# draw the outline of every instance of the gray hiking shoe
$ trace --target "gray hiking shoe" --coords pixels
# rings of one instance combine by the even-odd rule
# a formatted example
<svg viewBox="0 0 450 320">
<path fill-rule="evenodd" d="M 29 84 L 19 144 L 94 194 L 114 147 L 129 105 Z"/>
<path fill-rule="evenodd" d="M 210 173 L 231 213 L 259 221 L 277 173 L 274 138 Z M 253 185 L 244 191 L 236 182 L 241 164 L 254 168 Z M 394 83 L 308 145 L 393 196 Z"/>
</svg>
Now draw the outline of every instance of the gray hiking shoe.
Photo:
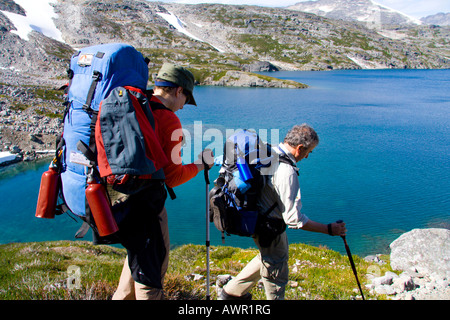
<svg viewBox="0 0 450 320">
<path fill-rule="evenodd" d="M 223 289 L 222 290 L 219 296 L 218 295 L 218 300 L 252 300 L 252 295 L 249 293 L 244 294 L 244 295 L 239 297 L 230 295 Z"/>
</svg>

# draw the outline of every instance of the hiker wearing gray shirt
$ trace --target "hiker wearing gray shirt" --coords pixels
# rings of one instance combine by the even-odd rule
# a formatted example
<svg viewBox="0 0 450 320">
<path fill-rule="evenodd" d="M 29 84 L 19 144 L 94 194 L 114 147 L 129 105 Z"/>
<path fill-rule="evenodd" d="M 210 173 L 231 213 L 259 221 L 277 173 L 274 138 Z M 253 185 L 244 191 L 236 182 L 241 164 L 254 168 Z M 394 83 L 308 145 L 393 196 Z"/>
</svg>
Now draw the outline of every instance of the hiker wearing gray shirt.
<svg viewBox="0 0 450 320">
<path fill-rule="evenodd" d="M 279 154 L 285 154 L 292 161 L 292 165 L 280 162 L 272 175 L 268 177 L 267 182 L 263 188 L 258 204 L 262 213 L 267 210 L 277 201 L 279 205 L 270 213 L 270 217 L 282 219 L 288 228 L 297 229 L 328 234 L 335 236 L 342 236 L 346 234 L 345 223 L 337 223 L 323 224 L 312 220 L 302 213 L 301 195 L 298 177 L 298 170 L 296 163 L 307 158 L 319 142 L 318 134 L 309 125 L 295 125 L 287 134 L 283 143 L 272 149 Z M 251 299 L 250 289 L 261 279 L 264 285 L 267 300 L 283 300 L 285 295 L 285 287 L 288 282 L 288 270 L 289 247 L 286 232 L 284 231 L 273 239 L 269 245 L 261 245 L 261 236 L 255 236 L 255 242 L 259 249 L 259 253 L 236 277 L 229 281 L 220 294 L 219 300 L 246 300 Z"/>
</svg>

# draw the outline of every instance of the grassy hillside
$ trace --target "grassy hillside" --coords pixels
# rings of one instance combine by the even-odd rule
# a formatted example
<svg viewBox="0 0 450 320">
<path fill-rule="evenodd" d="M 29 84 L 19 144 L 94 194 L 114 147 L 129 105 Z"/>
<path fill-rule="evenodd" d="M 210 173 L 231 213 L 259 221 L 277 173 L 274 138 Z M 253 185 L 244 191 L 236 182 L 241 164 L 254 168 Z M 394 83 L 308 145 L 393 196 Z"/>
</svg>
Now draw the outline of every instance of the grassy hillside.
<svg viewBox="0 0 450 320">
<path fill-rule="evenodd" d="M 117 286 L 126 252 L 124 249 L 108 246 L 95 246 L 88 242 L 58 241 L 54 242 L 16 243 L 0 245 L 0 300 L 107 300 L 111 298 Z M 286 300 L 344 300 L 355 299 L 359 294 L 355 280 L 347 257 L 326 248 L 320 248 L 299 244 L 291 244 L 290 249 L 290 280 L 286 292 Z M 205 246 L 193 245 L 185 245 L 171 250 L 169 270 L 165 282 L 166 298 L 172 300 L 205 300 L 206 252 Z M 254 249 L 242 249 L 231 247 L 219 246 L 211 248 L 211 298 L 216 300 L 215 285 L 216 276 L 222 274 L 236 275 L 258 252 Z M 354 255 L 361 283 L 366 283 L 365 275 L 371 264 Z M 262 286 L 257 286 L 251 290 L 255 300 L 265 300 L 265 295 Z M 374 298 L 365 290 L 366 299 Z M 74 271 L 79 267 L 79 278 Z M 387 266 L 381 272 L 388 270 Z"/>
</svg>

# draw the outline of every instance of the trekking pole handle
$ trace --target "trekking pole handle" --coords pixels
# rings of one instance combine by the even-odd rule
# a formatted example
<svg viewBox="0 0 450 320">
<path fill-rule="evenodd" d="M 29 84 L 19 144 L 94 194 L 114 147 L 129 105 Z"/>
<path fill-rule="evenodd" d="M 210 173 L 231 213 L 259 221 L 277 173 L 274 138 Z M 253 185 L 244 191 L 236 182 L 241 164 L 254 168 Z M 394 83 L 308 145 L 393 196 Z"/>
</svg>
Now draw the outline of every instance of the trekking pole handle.
<svg viewBox="0 0 450 320">
<path fill-rule="evenodd" d="M 202 154 L 202 162 L 204 166 L 204 175 L 206 184 L 210 185 L 209 177 L 209 173 L 208 175 L 209 169 L 210 169 L 208 164 L 205 162 L 203 152 Z"/>
</svg>

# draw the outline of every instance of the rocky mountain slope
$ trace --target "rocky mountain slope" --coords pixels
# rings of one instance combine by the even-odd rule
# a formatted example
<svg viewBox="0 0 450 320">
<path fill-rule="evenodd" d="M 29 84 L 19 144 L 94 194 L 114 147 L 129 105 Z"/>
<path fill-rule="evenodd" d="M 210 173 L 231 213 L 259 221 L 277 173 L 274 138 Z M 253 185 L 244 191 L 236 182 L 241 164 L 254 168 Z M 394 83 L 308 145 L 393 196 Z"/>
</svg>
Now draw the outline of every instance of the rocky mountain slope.
<svg viewBox="0 0 450 320">
<path fill-rule="evenodd" d="M 150 71 L 155 74 L 164 61 L 180 63 L 193 71 L 199 84 L 245 86 L 289 87 L 293 84 L 247 73 L 256 71 L 397 68 L 450 68 L 450 27 L 419 25 L 369 28 L 366 23 L 338 20 L 284 8 L 271 8 L 254 6 L 209 4 L 189 5 L 138 0 L 51 0 L 39 0 L 31 2 L 0 0 L 0 112 L 5 115 L 1 118 L 0 131 L 25 132 L 19 140 L 19 144 L 35 137 L 45 141 L 45 135 L 52 133 L 43 132 L 33 117 L 51 115 L 57 118 L 63 113 L 54 105 L 61 105 L 54 93 L 41 94 L 50 89 L 55 89 L 67 82 L 66 70 L 71 56 L 78 48 L 107 42 L 125 42 L 134 46 L 150 59 Z M 39 15 L 33 10 L 51 5 L 52 16 Z M 57 124 L 46 127 L 56 135 L 59 129 Z M 39 94 L 25 86 L 44 87 Z M 34 3 L 35 7 L 22 7 L 19 3 Z M 29 33 L 23 31 L 23 23 L 28 23 Z M 35 21 L 22 22 L 33 14 Z M 18 121 L 26 121 L 27 126 L 17 126 Z M 57 33 L 46 33 L 47 26 Z M 16 143 L 8 139 L 10 145 Z"/>
</svg>

